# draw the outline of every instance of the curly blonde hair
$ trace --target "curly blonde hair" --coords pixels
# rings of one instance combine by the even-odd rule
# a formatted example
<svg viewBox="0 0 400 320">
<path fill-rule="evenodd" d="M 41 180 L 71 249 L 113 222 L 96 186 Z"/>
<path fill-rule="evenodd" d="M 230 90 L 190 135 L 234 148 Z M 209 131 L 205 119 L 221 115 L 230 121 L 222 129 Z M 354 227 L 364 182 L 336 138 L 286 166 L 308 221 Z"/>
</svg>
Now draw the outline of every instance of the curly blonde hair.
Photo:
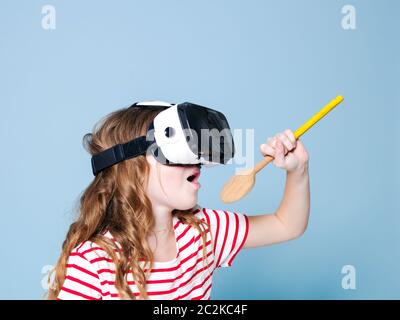
<svg viewBox="0 0 400 320">
<path fill-rule="evenodd" d="M 148 299 L 146 288 L 146 282 L 154 262 L 153 254 L 146 239 L 154 224 L 151 203 L 146 194 L 145 190 L 150 168 L 144 154 L 137 157 L 121 162 L 100 172 L 83 192 L 79 200 L 79 214 L 76 220 L 71 225 L 62 246 L 62 251 L 53 271 L 55 275 L 51 282 L 52 274 L 49 275 L 49 289 L 47 297 L 51 299 L 56 299 L 62 287 L 66 274 L 66 265 L 71 251 L 82 242 L 91 241 L 102 247 L 112 259 L 116 266 L 115 285 L 121 299 L 136 299 L 127 281 L 127 273 L 132 272 L 141 299 Z M 92 156 L 117 144 L 124 143 L 137 137 L 145 135 L 150 124 L 161 109 L 141 108 L 133 106 L 121 109 L 109 114 L 95 125 L 92 132 L 84 136 L 83 141 L 85 148 Z M 171 213 L 183 223 L 195 227 L 201 235 L 203 242 L 203 261 L 206 261 L 206 223 L 194 215 L 194 210 L 175 210 Z M 105 230 L 110 231 L 114 238 L 119 244 L 121 248 L 116 248 L 116 243 L 103 235 Z M 139 261 L 145 259 L 145 265 L 141 268 Z"/>
</svg>

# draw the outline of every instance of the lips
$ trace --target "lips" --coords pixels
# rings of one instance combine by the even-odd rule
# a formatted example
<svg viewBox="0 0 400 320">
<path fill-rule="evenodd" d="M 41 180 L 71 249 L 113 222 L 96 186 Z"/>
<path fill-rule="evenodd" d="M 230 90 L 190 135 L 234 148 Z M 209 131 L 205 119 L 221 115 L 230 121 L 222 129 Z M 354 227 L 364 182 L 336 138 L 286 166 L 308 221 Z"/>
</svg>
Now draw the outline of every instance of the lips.
<svg viewBox="0 0 400 320">
<path fill-rule="evenodd" d="M 200 169 L 197 167 L 190 171 L 186 179 L 187 179 L 188 182 L 195 186 L 199 188 L 200 186 L 198 180 L 200 176 Z"/>
</svg>

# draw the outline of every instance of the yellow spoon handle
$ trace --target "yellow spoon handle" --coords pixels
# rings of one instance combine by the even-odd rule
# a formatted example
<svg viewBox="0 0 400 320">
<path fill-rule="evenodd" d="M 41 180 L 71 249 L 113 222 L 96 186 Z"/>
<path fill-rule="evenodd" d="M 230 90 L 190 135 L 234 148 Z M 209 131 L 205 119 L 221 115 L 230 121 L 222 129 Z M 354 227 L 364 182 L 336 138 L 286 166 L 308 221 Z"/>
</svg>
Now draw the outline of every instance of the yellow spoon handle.
<svg viewBox="0 0 400 320">
<path fill-rule="evenodd" d="M 296 140 L 312 127 L 315 124 L 320 120 L 327 114 L 335 107 L 344 100 L 343 96 L 340 95 L 336 97 L 336 98 L 329 102 L 329 103 L 313 116 L 298 129 L 294 133 Z M 270 156 L 265 156 L 263 160 L 256 164 L 254 168 L 255 173 L 256 173 L 266 166 L 267 164 L 271 162 L 274 158 Z"/>
<path fill-rule="evenodd" d="M 297 139 L 301 136 L 309 129 L 321 119 L 335 107 L 344 100 L 343 96 L 338 95 L 335 99 L 334 99 L 313 116 L 298 129 L 296 130 L 294 134 L 296 139 Z"/>
</svg>

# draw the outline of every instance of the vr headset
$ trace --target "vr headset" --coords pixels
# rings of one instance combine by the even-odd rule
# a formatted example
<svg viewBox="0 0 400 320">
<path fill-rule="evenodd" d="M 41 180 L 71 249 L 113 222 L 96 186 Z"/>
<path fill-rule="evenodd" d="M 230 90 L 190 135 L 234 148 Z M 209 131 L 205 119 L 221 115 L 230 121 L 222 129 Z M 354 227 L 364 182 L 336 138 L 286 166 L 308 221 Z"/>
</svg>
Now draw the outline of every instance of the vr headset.
<svg viewBox="0 0 400 320">
<path fill-rule="evenodd" d="M 162 110 L 154 119 L 148 128 L 146 136 L 141 136 L 122 144 L 118 144 L 93 156 L 91 160 L 93 173 L 94 175 L 122 161 L 149 153 L 154 156 L 156 160 L 163 164 L 170 165 L 192 165 L 196 164 L 205 165 L 225 164 L 235 156 L 234 143 L 231 131 L 224 114 L 213 109 L 187 102 L 179 104 L 172 104 L 160 101 L 135 102 L 131 107 L 144 108 L 153 108 Z"/>
</svg>

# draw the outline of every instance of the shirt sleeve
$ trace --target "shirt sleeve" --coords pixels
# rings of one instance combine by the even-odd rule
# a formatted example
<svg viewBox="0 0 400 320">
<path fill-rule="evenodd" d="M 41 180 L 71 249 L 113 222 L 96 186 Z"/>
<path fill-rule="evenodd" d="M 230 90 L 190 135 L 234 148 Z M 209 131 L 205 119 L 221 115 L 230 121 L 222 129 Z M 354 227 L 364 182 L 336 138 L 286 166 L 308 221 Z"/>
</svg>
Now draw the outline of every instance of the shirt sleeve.
<svg viewBox="0 0 400 320">
<path fill-rule="evenodd" d="M 247 215 L 240 213 L 220 210 L 202 209 L 207 222 L 210 226 L 213 245 L 214 255 L 215 263 L 214 261 L 215 268 L 231 266 L 234 259 L 245 243 L 247 236 L 249 227 Z"/>
<path fill-rule="evenodd" d="M 68 259 L 66 267 L 66 277 L 58 296 L 58 300 L 98 300 L 102 299 L 102 294 L 99 276 L 93 265 L 80 253 L 71 253 Z"/>
</svg>

